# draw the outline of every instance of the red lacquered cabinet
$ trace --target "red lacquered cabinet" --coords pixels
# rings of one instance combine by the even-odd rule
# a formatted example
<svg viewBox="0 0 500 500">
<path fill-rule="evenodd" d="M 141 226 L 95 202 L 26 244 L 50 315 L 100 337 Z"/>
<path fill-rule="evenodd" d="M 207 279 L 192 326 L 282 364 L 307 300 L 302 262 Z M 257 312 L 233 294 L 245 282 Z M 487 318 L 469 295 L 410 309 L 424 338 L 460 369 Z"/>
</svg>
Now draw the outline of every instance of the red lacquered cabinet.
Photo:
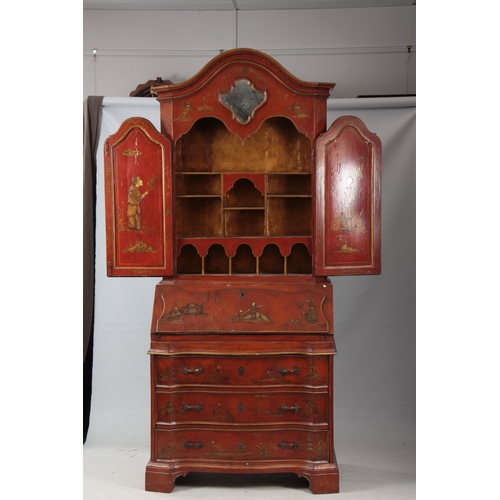
<svg viewBox="0 0 500 500">
<path fill-rule="evenodd" d="M 328 275 L 380 274 L 380 206 L 381 142 L 356 116 L 339 117 L 326 131 L 326 101 L 334 84 L 305 82 L 296 78 L 268 55 L 249 49 L 233 49 L 219 55 L 187 82 L 152 87 L 160 103 L 161 132 L 144 118 L 127 119 L 105 143 L 105 179 L 108 276 L 161 276 L 155 291 L 151 328 L 151 458 L 146 468 L 146 491 L 172 492 L 177 477 L 192 472 L 259 473 L 290 472 L 308 478 L 312 493 L 339 492 L 339 473 L 334 450 L 333 413 L 333 358 L 336 353 L 333 326 L 333 291 Z"/>
</svg>

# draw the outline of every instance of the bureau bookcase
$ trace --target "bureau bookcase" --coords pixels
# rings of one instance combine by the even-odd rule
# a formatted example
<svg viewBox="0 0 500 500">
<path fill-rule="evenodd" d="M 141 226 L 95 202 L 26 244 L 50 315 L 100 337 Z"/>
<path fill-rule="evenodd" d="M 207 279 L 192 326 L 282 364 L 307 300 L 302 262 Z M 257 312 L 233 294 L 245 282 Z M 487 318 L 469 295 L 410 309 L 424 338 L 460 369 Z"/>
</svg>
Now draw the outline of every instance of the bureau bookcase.
<svg viewBox="0 0 500 500">
<path fill-rule="evenodd" d="M 307 477 L 312 493 L 339 492 L 339 473 L 334 449 L 333 404 L 333 360 L 336 353 L 333 326 L 333 291 L 328 275 L 380 274 L 380 204 L 381 142 L 357 117 L 343 116 L 326 128 L 326 101 L 334 84 L 305 82 L 293 76 L 270 56 L 251 49 L 234 49 L 221 53 L 192 78 L 182 83 L 152 87 L 160 105 L 161 131 L 144 118 L 129 118 L 105 141 L 105 170 L 107 270 L 109 276 L 161 276 L 155 291 L 151 328 L 151 458 L 146 468 L 146 490 L 172 492 L 176 478 L 190 472 L 257 473 L 288 472 Z"/>
</svg>

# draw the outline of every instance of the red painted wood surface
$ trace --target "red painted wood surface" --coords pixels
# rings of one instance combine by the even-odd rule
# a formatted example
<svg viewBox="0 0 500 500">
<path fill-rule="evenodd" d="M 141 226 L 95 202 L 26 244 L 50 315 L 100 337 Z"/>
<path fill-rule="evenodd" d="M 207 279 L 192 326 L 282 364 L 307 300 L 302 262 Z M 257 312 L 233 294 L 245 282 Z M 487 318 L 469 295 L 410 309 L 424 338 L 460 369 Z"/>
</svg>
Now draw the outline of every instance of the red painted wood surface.
<svg viewBox="0 0 500 500">
<path fill-rule="evenodd" d="M 211 116 L 220 118 L 230 130 L 244 140 L 257 130 L 265 119 L 274 116 L 283 116 L 289 118 L 300 132 L 305 133 L 311 140 L 326 129 L 326 101 L 335 83 L 315 83 L 302 81 L 294 76 L 270 56 L 252 49 L 232 49 L 224 52 L 213 59 L 192 78 L 182 83 L 152 87 L 152 91 L 156 93 L 160 102 L 162 122 L 162 132 L 169 135 L 174 141 L 189 130 L 195 121 L 203 117 Z M 238 122 L 232 111 L 221 103 L 221 95 L 229 92 L 240 79 L 247 80 L 257 92 L 265 92 L 265 101 L 257 109 L 253 117 L 245 124 Z"/>
<path fill-rule="evenodd" d="M 291 472 L 307 478 L 313 493 L 331 493 L 339 491 L 339 474 L 333 443 L 333 357 L 336 351 L 333 335 L 332 287 L 328 279 L 308 277 L 250 278 L 233 276 L 208 280 L 195 276 L 164 280 L 157 285 L 151 333 L 151 459 L 146 469 L 146 490 L 169 492 L 175 487 L 175 478 L 190 472 L 258 473 Z M 244 321 L 231 324 L 231 311 L 247 301 L 265 305 Z M 171 322 L 160 321 L 167 316 L 165 304 L 179 304 Z M 302 314 L 318 301 L 323 303 L 318 315 Z M 271 316 L 278 320 L 271 328 Z M 291 316 L 298 321 L 284 321 Z"/>
<path fill-rule="evenodd" d="M 241 424 L 261 424 L 280 425 L 284 423 L 289 424 L 300 424 L 307 428 L 313 423 L 323 423 L 326 430 L 328 426 L 328 396 L 325 390 L 321 393 L 298 392 L 269 390 L 256 390 L 242 394 L 229 390 L 207 392 L 183 388 L 182 391 L 157 392 L 156 401 L 157 427 L 163 426 L 167 429 L 179 424 L 203 425 L 207 423 L 226 424 L 230 426 Z"/>
<path fill-rule="evenodd" d="M 380 235 L 381 197 L 381 143 L 379 138 L 368 130 L 365 124 L 357 117 L 345 116 L 336 120 L 326 133 L 319 136 L 315 144 L 316 169 L 315 182 L 316 205 L 313 241 L 314 245 L 313 258 L 315 275 L 379 274 L 381 271 Z"/>
<path fill-rule="evenodd" d="M 155 374 L 155 386 L 160 390 L 167 388 L 195 384 L 199 386 L 215 386 L 225 389 L 241 386 L 260 387 L 280 386 L 297 389 L 301 387 L 325 389 L 329 386 L 328 355 L 317 354 L 313 356 L 301 355 L 284 355 L 278 356 L 262 353 L 258 356 L 232 355 L 209 355 L 205 351 L 204 355 L 194 354 L 168 357 L 157 355 Z"/>
<path fill-rule="evenodd" d="M 242 465 L 247 460 L 278 461 L 304 460 L 328 462 L 328 433 L 324 431 L 309 431 L 295 428 L 291 425 L 285 429 L 268 429 L 262 430 L 248 429 L 236 431 L 209 428 L 195 429 L 178 428 L 167 432 L 160 430 L 156 431 L 156 440 L 155 456 L 158 461 L 172 459 L 174 456 L 177 461 L 188 460 L 204 461 L 207 466 L 211 461 L 220 463 L 224 460 L 240 460 Z"/>
<path fill-rule="evenodd" d="M 107 269 L 109 276 L 168 276 L 173 274 L 173 249 L 174 245 L 172 213 L 172 190 L 171 145 L 169 140 L 159 133 L 149 121 L 143 118 L 130 118 L 123 123 L 115 134 L 111 135 L 105 142 L 105 181 Z"/>
<path fill-rule="evenodd" d="M 333 327 L 331 320 L 333 301 L 331 287 L 327 281 L 321 279 L 290 282 L 283 278 L 250 280 L 242 277 L 230 280 L 178 279 L 170 281 L 163 280 L 156 288 L 152 324 L 152 332 L 201 332 L 228 333 L 239 331 L 268 333 L 287 332 L 291 333 L 318 332 L 330 333 Z"/>
</svg>

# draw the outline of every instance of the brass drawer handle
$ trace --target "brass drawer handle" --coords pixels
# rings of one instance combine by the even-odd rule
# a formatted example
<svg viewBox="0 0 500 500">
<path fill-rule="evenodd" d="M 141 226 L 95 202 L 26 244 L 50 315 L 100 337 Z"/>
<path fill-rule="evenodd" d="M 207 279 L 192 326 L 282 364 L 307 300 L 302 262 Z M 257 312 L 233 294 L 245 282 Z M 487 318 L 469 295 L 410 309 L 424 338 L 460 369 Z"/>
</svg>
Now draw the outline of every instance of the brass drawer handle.
<svg viewBox="0 0 500 500">
<path fill-rule="evenodd" d="M 202 367 L 198 367 L 195 369 L 189 369 L 187 366 L 183 368 L 182 372 L 187 375 L 192 374 L 199 375 L 203 373 L 203 369 Z"/>
<path fill-rule="evenodd" d="M 284 375 L 293 374 L 297 374 L 300 372 L 299 368 L 295 367 L 294 366 L 292 370 L 286 370 L 285 368 L 281 368 L 278 370 L 280 374 L 284 376 Z"/>
<path fill-rule="evenodd" d="M 205 444 L 201 441 L 195 442 L 197 443 L 192 443 L 188 441 L 187 440 L 184 444 L 184 447 L 189 450 L 190 449 L 194 447 L 198 448 L 199 449 L 203 447 L 204 445 Z"/>
<path fill-rule="evenodd" d="M 292 442 L 294 443 L 286 443 L 285 441 L 281 441 L 278 445 L 281 449 L 285 449 L 285 448 L 289 447 L 295 450 L 296 449 L 299 447 L 299 443 L 295 441 Z"/>
<path fill-rule="evenodd" d="M 187 411 L 192 410 L 198 411 L 198 412 L 202 410 L 203 406 L 199 403 L 197 403 L 193 406 L 191 406 L 186 403 L 185 402 L 182 406 L 183 410 L 187 412 Z"/>
<path fill-rule="evenodd" d="M 286 412 L 288 411 L 297 413 L 301 408 L 300 405 L 296 404 L 295 405 L 291 407 L 287 407 L 286 405 L 282 404 L 281 406 L 280 404 L 279 410 L 282 412 Z"/>
</svg>

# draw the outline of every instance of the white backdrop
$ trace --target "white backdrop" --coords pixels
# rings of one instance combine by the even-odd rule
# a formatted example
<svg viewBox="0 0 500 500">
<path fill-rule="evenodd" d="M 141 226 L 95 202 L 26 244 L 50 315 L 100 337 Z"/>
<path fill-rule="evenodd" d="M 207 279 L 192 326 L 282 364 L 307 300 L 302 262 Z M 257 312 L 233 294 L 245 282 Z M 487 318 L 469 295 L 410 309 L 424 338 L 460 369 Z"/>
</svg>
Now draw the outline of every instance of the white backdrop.
<svg viewBox="0 0 500 500">
<path fill-rule="evenodd" d="M 340 115 L 356 115 L 382 139 L 382 275 L 332 278 L 334 288 L 335 336 L 338 353 L 335 359 L 335 430 L 337 438 L 356 438 L 412 443 L 415 439 L 415 168 L 416 161 L 415 140 L 416 116 L 415 99 L 330 99 L 328 105 L 328 126 Z M 160 278 L 107 278 L 106 273 L 103 184 L 103 142 L 129 116 L 142 116 L 148 119 L 159 129 L 159 103 L 151 98 L 105 98 L 98 155 L 96 254 L 96 295 L 92 407 L 87 443 L 94 445 L 145 446 L 149 444 L 150 401 L 149 390 L 149 337 L 154 289 Z"/>
</svg>

